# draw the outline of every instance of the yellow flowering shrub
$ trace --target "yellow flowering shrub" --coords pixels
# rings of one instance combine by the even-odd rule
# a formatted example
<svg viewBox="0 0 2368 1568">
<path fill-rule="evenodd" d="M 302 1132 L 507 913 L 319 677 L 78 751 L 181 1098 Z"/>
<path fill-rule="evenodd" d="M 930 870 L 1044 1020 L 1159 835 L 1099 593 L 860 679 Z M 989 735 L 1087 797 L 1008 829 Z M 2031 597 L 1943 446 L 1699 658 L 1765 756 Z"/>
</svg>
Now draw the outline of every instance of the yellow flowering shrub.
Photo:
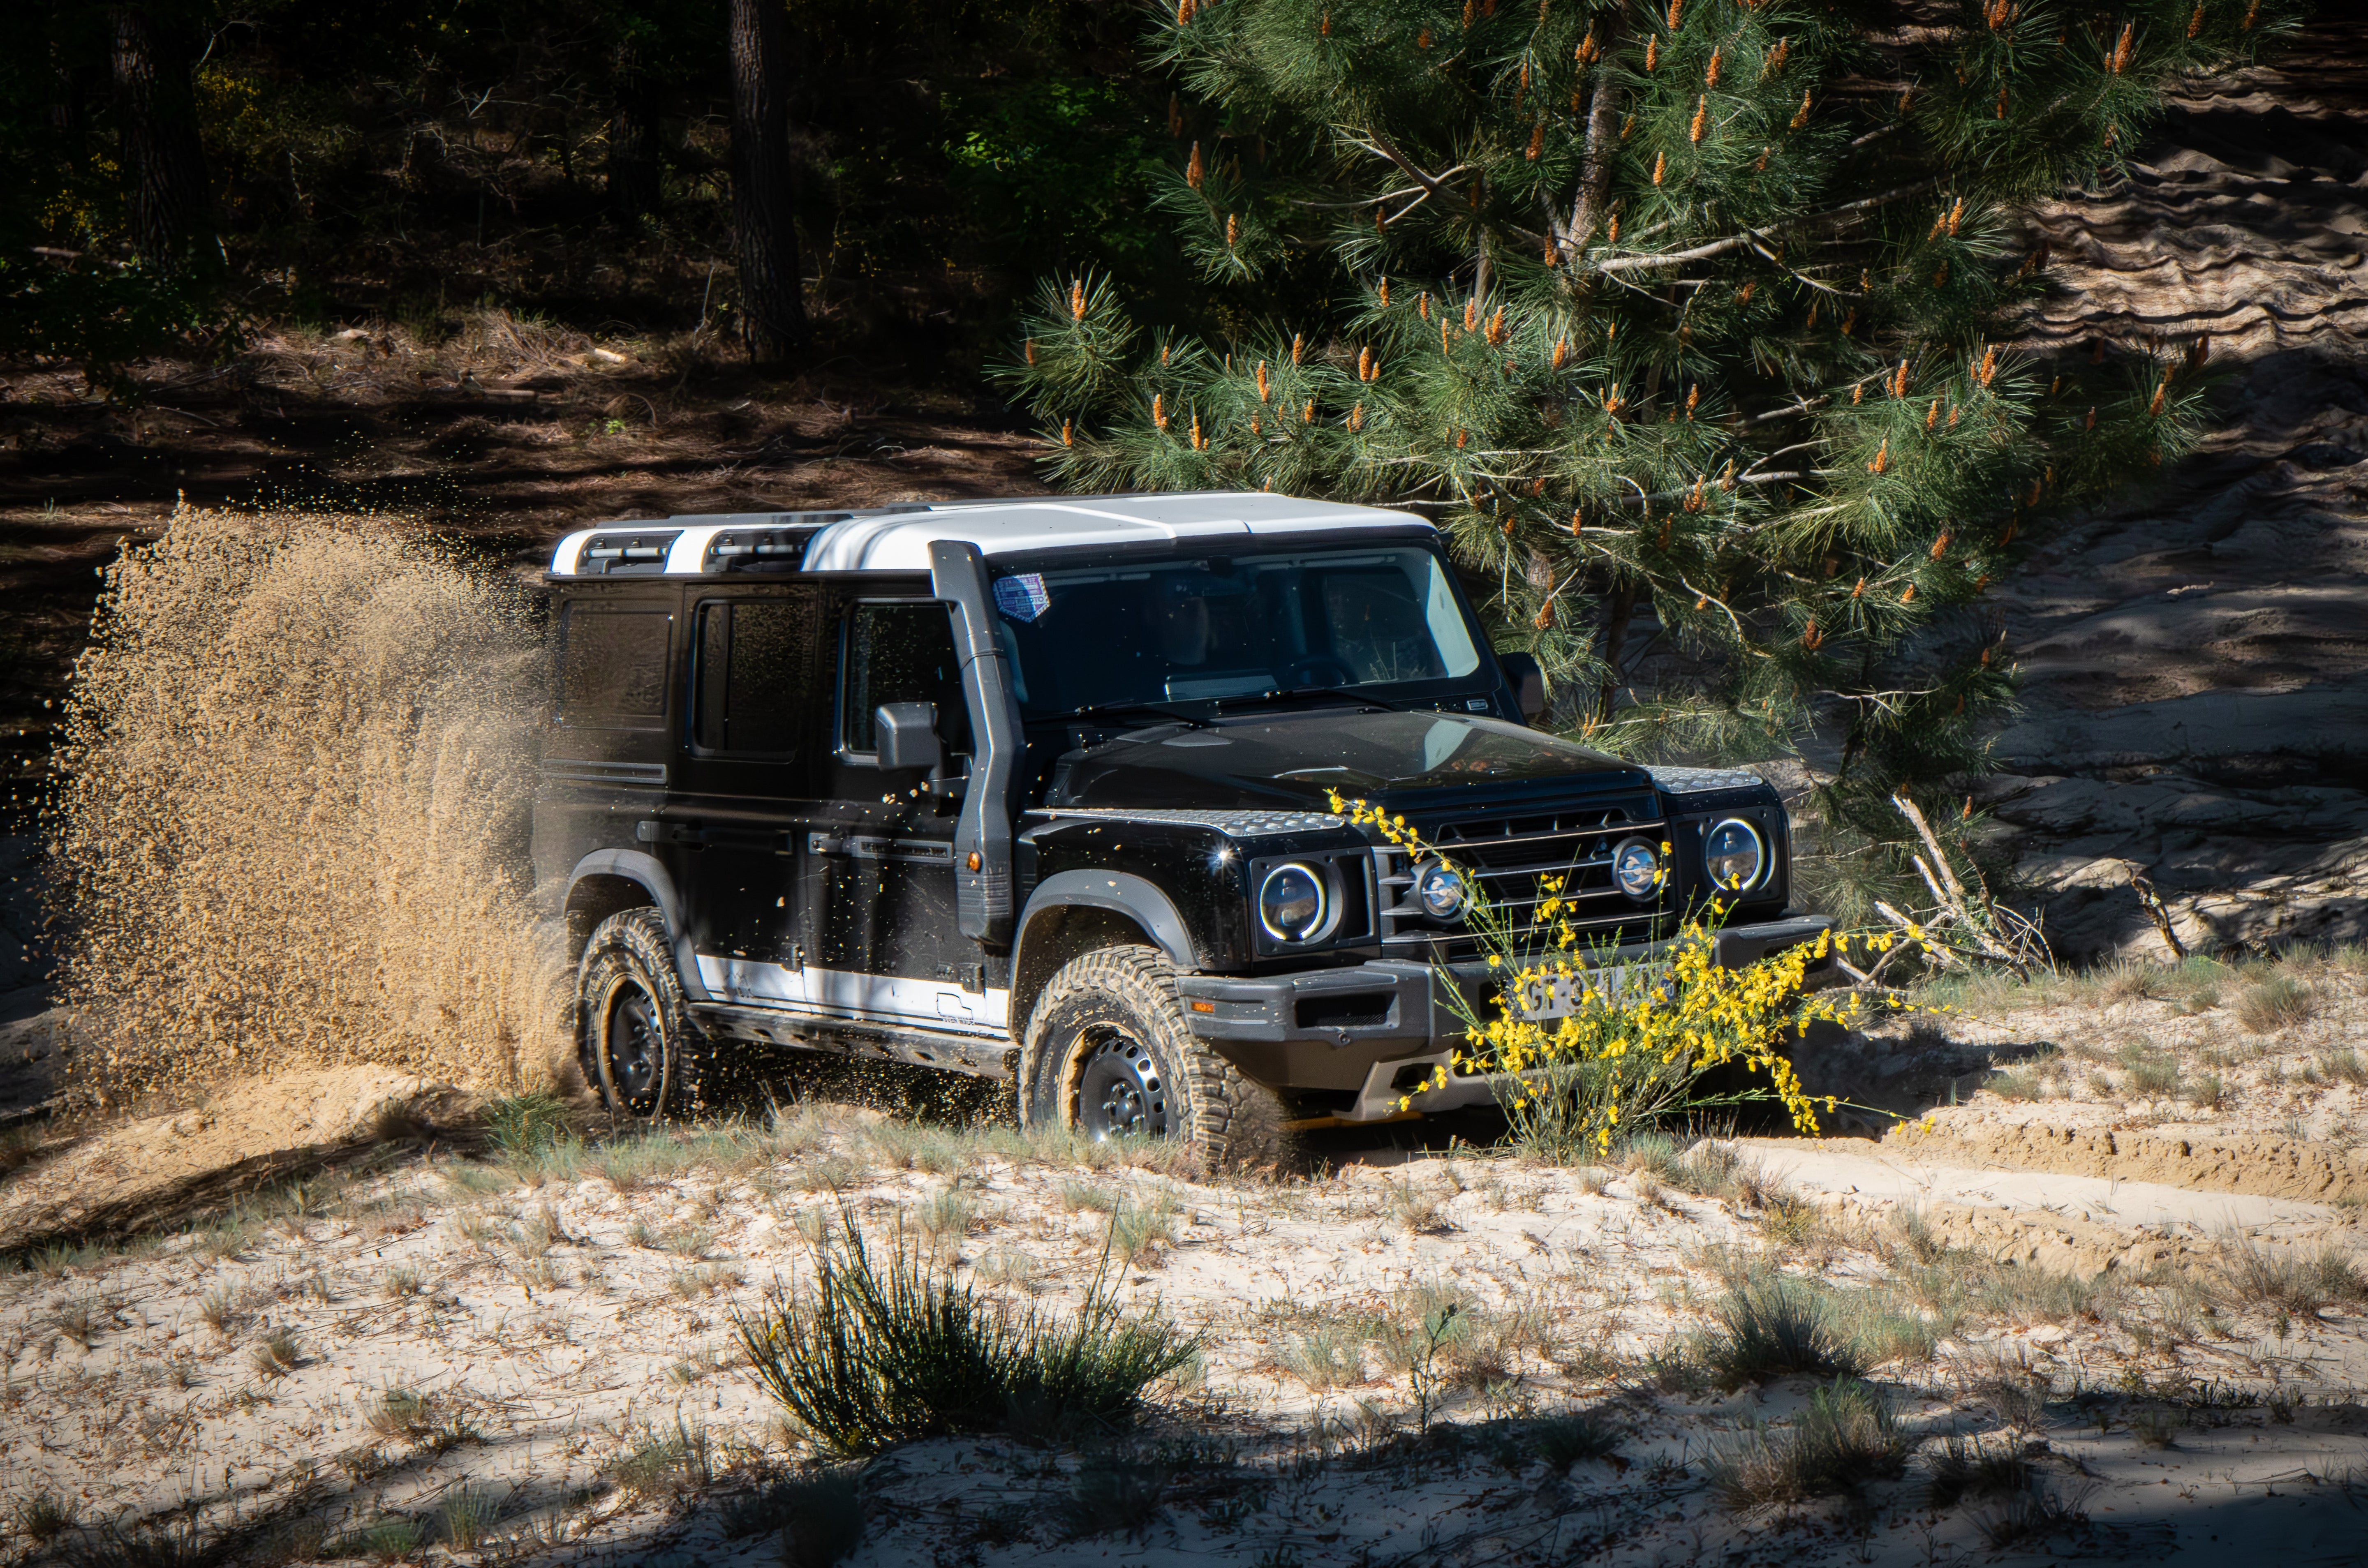
<svg viewBox="0 0 2368 1568">
<path fill-rule="evenodd" d="M 1495 984 L 1482 1009 L 1450 981 L 1443 992 L 1467 1028 L 1466 1042 L 1453 1056 L 1457 1075 L 1489 1074 L 1519 1144 L 1542 1157 L 1563 1160 L 1596 1158 L 1623 1131 L 1702 1109 L 1773 1099 L 1803 1133 L 1817 1134 L 1816 1106 L 1781 1049 L 1786 1038 L 1815 1020 L 1851 1024 L 1858 1006 L 1803 993 L 1807 964 L 1830 953 L 1831 933 L 1736 969 L 1720 966 L 1715 949 L 1720 903 L 1688 920 L 1659 958 L 1644 963 L 1611 963 L 1584 942 L 1561 895 L 1566 878 L 1540 878 L 1540 900 L 1523 924 L 1489 900 L 1480 878 L 1463 870 L 1398 817 L 1335 794 L 1333 809 L 1409 851 L 1417 864 L 1433 858 L 1462 875 L 1467 896 L 1466 930 L 1478 941 Z M 1561 1017 L 1528 1017 L 1521 998 L 1543 999 L 1550 991 L 1570 1009 Z M 1705 1085 L 1704 1075 L 1730 1066 L 1740 1070 Z M 1765 1079 L 1762 1085 L 1731 1085 L 1735 1076 Z M 1839 1101 L 1828 1096 L 1821 1102 L 1829 1115 Z"/>
</svg>

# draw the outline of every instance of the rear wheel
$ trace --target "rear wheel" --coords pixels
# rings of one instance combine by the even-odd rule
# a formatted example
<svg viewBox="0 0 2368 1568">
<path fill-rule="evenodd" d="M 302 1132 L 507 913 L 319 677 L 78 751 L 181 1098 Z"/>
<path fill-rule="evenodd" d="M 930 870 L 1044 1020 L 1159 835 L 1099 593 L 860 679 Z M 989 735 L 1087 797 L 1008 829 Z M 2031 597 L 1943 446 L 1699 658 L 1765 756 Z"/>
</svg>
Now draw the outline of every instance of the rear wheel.
<svg viewBox="0 0 2368 1568">
<path fill-rule="evenodd" d="M 694 1114 L 704 1108 L 713 1088 L 714 1044 L 691 1015 L 676 975 L 661 915 L 645 906 L 622 912 L 602 922 L 586 945 L 578 973 L 579 1054 L 586 1079 L 611 1110 L 638 1117 Z"/>
<path fill-rule="evenodd" d="M 1091 1140 L 1133 1137 L 1170 1139 L 1188 1143 L 1209 1169 L 1272 1164 L 1288 1153 L 1281 1104 L 1274 1093 L 1250 1082 L 1190 1030 L 1169 961 L 1154 948 L 1130 946 L 1099 949 L 1069 961 L 1049 982 L 1029 1021 L 1019 1065 L 1019 1103 L 1023 1124 L 1064 1126 Z"/>
</svg>

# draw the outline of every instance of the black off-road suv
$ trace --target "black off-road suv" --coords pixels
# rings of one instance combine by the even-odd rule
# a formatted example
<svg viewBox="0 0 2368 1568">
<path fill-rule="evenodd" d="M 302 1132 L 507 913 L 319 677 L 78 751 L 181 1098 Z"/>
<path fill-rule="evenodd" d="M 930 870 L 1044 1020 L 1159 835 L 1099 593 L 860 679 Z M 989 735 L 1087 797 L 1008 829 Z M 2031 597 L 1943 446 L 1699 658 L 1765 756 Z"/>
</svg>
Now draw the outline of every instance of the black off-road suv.
<svg viewBox="0 0 2368 1568">
<path fill-rule="evenodd" d="M 1718 884 L 1740 900 L 1718 943 L 1732 964 L 1813 938 L 1827 922 L 1788 915 L 1788 822 L 1775 793 L 1753 774 L 1639 767 L 1526 727 L 1543 701 L 1534 663 L 1494 653 L 1430 525 L 1397 512 L 1260 494 L 1205 494 L 941 503 L 848 511 L 669 517 L 574 533 L 557 547 L 555 698 L 534 825 L 534 860 L 580 955 L 580 1052 L 586 1077 L 617 1109 L 659 1115 L 700 1104 L 726 1043 L 887 1058 L 1012 1082 L 1023 1121 L 1189 1141 L 1211 1163 L 1269 1157 L 1290 1126 L 1388 1119 L 1462 1038 L 1443 987 L 1489 984 L 1463 920 L 1469 888 L 1337 815 L 1331 791 L 1400 813 L 1518 915 L 1552 874 L 1605 962 L 1649 961 L 1689 904 Z M 1486 1079 L 1456 1075 L 1411 1097 L 1417 1112 L 1487 1101 Z M 1549 1015 L 1573 999 L 1543 990 L 1521 1005 Z"/>
</svg>

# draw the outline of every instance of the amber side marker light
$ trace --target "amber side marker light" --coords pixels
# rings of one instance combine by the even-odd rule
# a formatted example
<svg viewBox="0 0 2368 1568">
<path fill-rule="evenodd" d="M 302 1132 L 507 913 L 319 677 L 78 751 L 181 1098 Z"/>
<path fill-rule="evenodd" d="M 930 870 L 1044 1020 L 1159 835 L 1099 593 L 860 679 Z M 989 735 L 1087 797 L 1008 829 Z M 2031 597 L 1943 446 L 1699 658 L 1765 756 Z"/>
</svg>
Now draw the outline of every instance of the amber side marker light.
<svg viewBox="0 0 2368 1568">
<path fill-rule="evenodd" d="M 1213 1013 L 1214 1006 L 1212 1002 L 1205 1001 L 1195 1001 L 1190 1004 L 1191 1010 L 1197 1013 Z"/>
</svg>

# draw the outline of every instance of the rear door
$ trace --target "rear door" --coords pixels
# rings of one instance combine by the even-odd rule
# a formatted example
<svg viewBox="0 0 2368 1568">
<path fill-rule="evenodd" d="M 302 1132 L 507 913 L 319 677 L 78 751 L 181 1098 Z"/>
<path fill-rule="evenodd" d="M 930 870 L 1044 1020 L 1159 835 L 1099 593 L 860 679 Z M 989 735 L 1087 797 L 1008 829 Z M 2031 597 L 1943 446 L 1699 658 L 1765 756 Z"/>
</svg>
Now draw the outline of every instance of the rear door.
<svg viewBox="0 0 2368 1568">
<path fill-rule="evenodd" d="M 675 793 L 665 832 L 677 859 L 701 981 L 719 1000 L 795 1006 L 806 999 L 803 974 L 812 939 L 798 876 L 804 832 L 820 809 L 816 795 L 830 745 L 833 663 L 828 598 L 818 585 L 691 592 L 688 608 L 688 690 Z"/>
<path fill-rule="evenodd" d="M 563 882 L 584 856 L 602 848 L 637 847 L 637 824 L 658 810 L 669 782 L 669 659 L 679 593 L 672 584 L 598 584 L 571 587 L 559 608 L 554 642 L 554 699 L 541 762 L 542 783 L 536 804 L 533 843 L 538 880 Z"/>
<path fill-rule="evenodd" d="M 834 801 L 806 836 L 811 924 L 809 1002 L 843 1016 L 972 1033 L 997 1033 L 1004 1028 L 999 993 L 987 994 L 978 946 L 960 932 L 951 856 L 960 801 L 949 792 L 930 790 L 925 771 L 883 772 L 875 767 L 874 712 L 882 703 L 920 701 L 935 704 L 950 777 L 968 771 L 973 744 L 949 607 L 936 599 L 848 596 L 838 619 L 836 743 L 830 763 Z"/>
</svg>

